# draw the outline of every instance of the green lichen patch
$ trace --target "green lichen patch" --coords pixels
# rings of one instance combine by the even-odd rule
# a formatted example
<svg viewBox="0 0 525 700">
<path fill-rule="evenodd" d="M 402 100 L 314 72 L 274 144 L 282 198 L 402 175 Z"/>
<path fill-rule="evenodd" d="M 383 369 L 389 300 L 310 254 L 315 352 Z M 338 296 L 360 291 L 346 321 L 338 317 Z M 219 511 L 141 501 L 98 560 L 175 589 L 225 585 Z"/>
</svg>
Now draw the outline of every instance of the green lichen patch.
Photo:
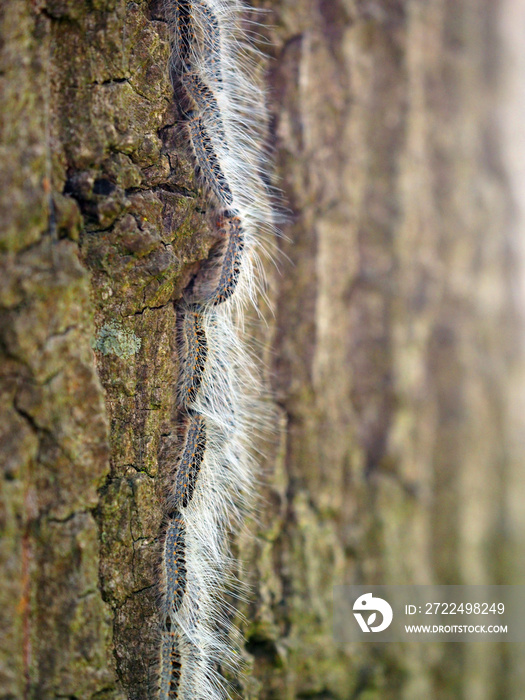
<svg viewBox="0 0 525 700">
<path fill-rule="evenodd" d="M 113 354 L 123 359 L 128 359 L 137 353 L 140 349 L 142 342 L 140 338 L 131 331 L 127 330 L 119 322 L 113 321 L 106 324 L 102 327 L 93 343 L 93 348 L 105 355 Z"/>
</svg>

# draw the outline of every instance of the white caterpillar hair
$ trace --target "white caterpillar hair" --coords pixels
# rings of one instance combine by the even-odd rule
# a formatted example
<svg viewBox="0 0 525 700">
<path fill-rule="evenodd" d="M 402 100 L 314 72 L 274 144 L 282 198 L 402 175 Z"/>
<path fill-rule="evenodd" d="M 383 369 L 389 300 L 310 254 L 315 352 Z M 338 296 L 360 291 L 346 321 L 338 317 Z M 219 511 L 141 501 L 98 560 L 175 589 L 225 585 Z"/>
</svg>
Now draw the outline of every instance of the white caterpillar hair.
<svg viewBox="0 0 525 700">
<path fill-rule="evenodd" d="M 256 305 L 263 283 L 260 252 L 269 253 L 276 212 L 267 174 L 268 155 L 265 145 L 267 122 L 265 98 L 256 77 L 262 61 L 240 24 L 246 9 L 238 0 L 168 0 L 167 14 L 173 37 L 172 76 L 181 96 L 181 107 L 197 170 L 214 206 L 217 243 L 177 305 L 180 360 L 177 400 L 180 416 L 179 454 L 166 479 L 166 522 L 161 570 L 161 603 L 162 629 L 160 634 L 158 693 L 159 700 L 219 700 L 229 695 L 227 684 L 218 669 L 236 670 L 239 664 L 239 635 L 229 623 L 233 613 L 226 601 L 226 593 L 242 597 L 244 588 L 233 576 L 234 563 L 227 545 L 229 534 L 241 527 L 250 508 L 256 469 L 253 441 L 267 420 L 257 368 L 245 337 L 244 314 L 248 304 Z"/>
</svg>

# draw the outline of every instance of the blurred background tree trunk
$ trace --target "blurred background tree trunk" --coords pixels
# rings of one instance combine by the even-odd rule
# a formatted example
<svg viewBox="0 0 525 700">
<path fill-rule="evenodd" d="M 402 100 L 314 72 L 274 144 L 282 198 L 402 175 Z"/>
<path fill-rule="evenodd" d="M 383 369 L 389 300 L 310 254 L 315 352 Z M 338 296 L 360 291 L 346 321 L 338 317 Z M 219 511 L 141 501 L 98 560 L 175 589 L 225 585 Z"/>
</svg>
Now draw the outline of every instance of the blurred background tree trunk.
<svg viewBox="0 0 525 700">
<path fill-rule="evenodd" d="M 248 672 L 235 682 L 242 697 L 253 700 L 305 698 L 522 698 L 523 657 L 520 645 L 367 645 L 343 649 L 332 638 L 332 585 L 342 583 L 524 583 L 525 524 L 523 454 L 524 377 L 523 340 L 525 180 L 524 157 L 525 1 L 517 0 L 263 0 L 260 32 L 271 55 L 266 72 L 277 173 L 290 212 L 277 270 L 269 266 L 269 293 L 275 312 L 257 332 L 267 348 L 265 364 L 280 420 L 278 440 L 268 446 L 258 525 L 236 543 L 253 599 L 243 606 Z M 144 699 L 152 696 L 157 621 L 154 589 L 162 506 L 157 476 L 170 456 L 166 447 L 176 430 L 173 400 L 177 374 L 174 303 L 211 244 L 204 199 L 195 180 L 167 73 L 169 45 L 161 4 L 113 0 L 1 0 L 0 95 L 2 109 L 0 199 L 1 488 L 0 698 Z"/>
</svg>

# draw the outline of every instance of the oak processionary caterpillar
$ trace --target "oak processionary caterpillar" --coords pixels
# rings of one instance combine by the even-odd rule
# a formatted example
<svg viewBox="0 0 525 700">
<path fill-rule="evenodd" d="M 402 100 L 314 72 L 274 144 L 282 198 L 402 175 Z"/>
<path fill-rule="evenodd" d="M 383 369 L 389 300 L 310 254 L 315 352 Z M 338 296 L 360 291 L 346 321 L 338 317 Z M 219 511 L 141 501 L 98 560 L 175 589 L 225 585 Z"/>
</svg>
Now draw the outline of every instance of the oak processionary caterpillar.
<svg viewBox="0 0 525 700">
<path fill-rule="evenodd" d="M 184 521 L 178 513 L 170 519 L 166 532 L 164 544 L 163 558 L 166 574 L 166 578 L 164 596 L 164 610 L 165 616 L 169 616 L 172 612 L 176 612 L 180 609 L 186 589 L 186 574 L 185 561 L 186 557 L 185 538 L 185 525 Z"/>
<path fill-rule="evenodd" d="M 233 577 L 233 561 L 227 546 L 229 533 L 241 526 L 249 509 L 255 466 L 251 441 L 265 421 L 258 375 L 243 337 L 246 302 L 256 303 L 261 281 L 259 251 L 266 252 L 264 233 L 273 231 L 273 206 L 267 186 L 265 140 L 267 120 L 263 93 L 254 80 L 258 55 L 239 24 L 245 8 L 238 0 L 166 0 L 168 20 L 173 36 L 172 76 L 181 93 L 183 114 L 198 173 L 212 198 L 218 240 L 176 307 L 180 369 L 176 396 L 181 425 L 177 458 L 166 476 L 166 523 L 161 570 L 161 622 L 158 685 L 158 700 L 221 700 L 229 696 L 222 670 L 239 668 L 238 635 L 229 622 L 232 611 L 224 594 L 239 595 L 241 584 Z"/>
<path fill-rule="evenodd" d="M 227 141 L 217 101 L 212 91 L 205 85 L 197 74 L 191 73 L 191 66 L 189 63 L 187 67 L 188 72 L 181 76 L 182 83 L 186 91 L 193 101 L 204 123 L 208 129 L 214 130 L 223 148 L 227 148 Z"/>
<path fill-rule="evenodd" d="M 173 508 L 187 507 L 192 498 L 195 486 L 206 446 L 206 423 L 202 415 L 191 415 L 185 420 L 184 431 L 184 442 L 180 454 L 180 458 L 176 467 L 176 471 L 173 477 L 175 481 Z"/>
<path fill-rule="evenodd" d="M 178 338 L 180 350 L 179 391 L 178 404 L 184 408 L 194 402 L 201 384 L 208 354 L 208 345 L 204 325 L 204 318 L 201 307 L 197 305 L 191 305 L 180 314 L 178 321 L 181 330 Z"/>
<path fill-rule="evenodd" d="M 180 636 L 178 632 L 170 629 L 162 632 L 160 647 L 159 688 L 159 697 L 174 700 L 178 697 L 178 692 L 181 668 L 179 642 Z"/>
<path fill-rule="evenodd" d="M 215 306 L 221 304 L 232 296 L 236 289 L 240 274 L 244 249 L 244 236 L 239 217 L 232 217 L 218 224 L 218 230 L 222 235 L 221 239 L 212 249 L 209 257 L 202 267 L 198 275 L 192 283 L 189 290 L 190 298 L 197 304 L 209 304 Z"/>
</svg>

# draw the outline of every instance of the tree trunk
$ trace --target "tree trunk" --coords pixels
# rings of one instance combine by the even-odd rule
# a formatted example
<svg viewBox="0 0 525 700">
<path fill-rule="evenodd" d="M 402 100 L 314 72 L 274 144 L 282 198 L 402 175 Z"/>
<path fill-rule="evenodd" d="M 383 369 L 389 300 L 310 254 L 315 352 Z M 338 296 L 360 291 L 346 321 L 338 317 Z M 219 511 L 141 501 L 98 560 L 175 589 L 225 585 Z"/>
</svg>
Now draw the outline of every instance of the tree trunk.
<svg viewBox="0 0 525 700">
<path fill-rule="evenodd" d="M 252 585 L 249 603 L 240 604 L 248 670 L 232 682 L 246 700 L 313 698 L 521 698 L 520 659 L 508 645 L 385 645 L 337 646 L 332 635 L 332 585 L 342 583 L 523 583 L 524 520 L 520 499 L 525 493 L 519 441 L 524 393 L 521 226 L 525 215 L 519 125 L 525 57 L 519 28 L 525 16 L 524 0 L 263 0 L 259 41 L 270 55 L 266 75 L 278 178 L 289 213 L 277 267 L 268 266 L 269 296 L 275 312 L 253 328 L 266 349 L 264 363 L 279 419 L 277 435 L 267 444 L 257 522 L 235 542 L 243 579 Z M 4 466 L 0 503 L 2 587 L 0 613 L 0 698 L 146 699 L 152 696 L 159 622 L 155 596 L 163 506 L 159 477 L 171 458 L 170 446 L 177 429 L 173 390 L 177 380 L 176 301 L 213 242 L 206 216 L 208 201 L 197 185 L 168 74 L 169 40 L 161 4 L 115 0 L 2 0 L 0 74 L 2 172 L 0 176 L 1 452 Z"/>
</svg>

